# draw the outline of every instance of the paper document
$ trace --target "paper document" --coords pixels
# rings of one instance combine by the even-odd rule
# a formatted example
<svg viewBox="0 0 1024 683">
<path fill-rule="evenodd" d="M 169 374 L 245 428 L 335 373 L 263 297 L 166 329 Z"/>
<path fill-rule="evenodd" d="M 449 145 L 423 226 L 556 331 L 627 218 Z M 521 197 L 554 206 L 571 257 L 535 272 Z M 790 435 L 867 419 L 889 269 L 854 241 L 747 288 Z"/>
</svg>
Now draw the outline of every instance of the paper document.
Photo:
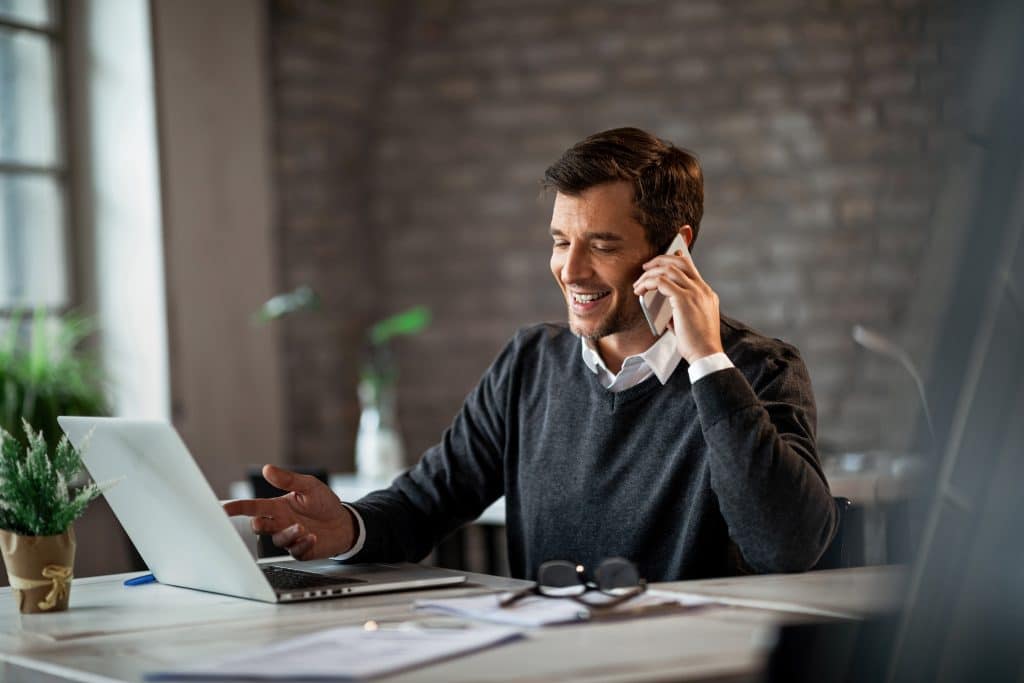
<svg viewBox="0 0 1024 683">
<path fill-rule="evenodd" d="M 717 601 L 713 598 L 695 595 L 683 595 L 665 591 L 650 590 L 611 609 L 589 608 L 570 598 L 556 598 L 540 596 L 528 596 L 507 607 L 501 607 L 499 602 L 509 594 L 491 594 L 458 598 L 417 600 L 415 604 L 417 609 L 456 615 L 465 618 L 526 627 L 532 627 L 605 618 L 623 618 L 686 610 L 693 607 L 713 604 Z M 596 593 L 588 593 L 586 599 L 595 603 L 609 597 Z"/>
<path fill-rule="evenodd" d="M 514 628 L 480 625 L 450 628 L 395 628 L 386 625 L 372 631 L 356 625 L 326 630 L 195 666 L 146 674 L 146 680 L 264 679 L 345 681 L 365 679 L 392 673 L 441 659 L 472 652 L 520 637 L 522 632 Z"/>
</svg>

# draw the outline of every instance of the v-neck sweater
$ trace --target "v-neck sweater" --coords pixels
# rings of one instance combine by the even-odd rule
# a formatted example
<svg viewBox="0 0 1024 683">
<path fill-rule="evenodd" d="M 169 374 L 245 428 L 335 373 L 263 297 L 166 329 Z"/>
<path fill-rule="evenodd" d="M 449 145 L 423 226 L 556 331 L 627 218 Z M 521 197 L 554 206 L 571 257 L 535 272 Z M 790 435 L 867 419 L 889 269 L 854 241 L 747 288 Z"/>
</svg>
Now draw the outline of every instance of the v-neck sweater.
<svg viewBox="0 0 1024 683">
<path fill-rule="evenodd" d="M 505 495 L 509 565 L 514 577 L 530 578 L 545 560 L 564 559 L 594 567 L 606 556 L 632 559 L 649 582 L 761 572 L 798 571 L 810 568 L 827 548 L 839 520 L 815 450 L 815 407 L 809 376 L 796 348 L 722 316 L 722 344 L 735 367 L 711 373 L 693 384 L 681 366 L 663 386 L 655 376 L 619 393 L 606 390 L 580 357 L 579 340 L 564 324 L 542 324 L 521 329 L 490 366 L 439 443 L 385 489 L 353 503 L 366 527 L 364 548 L 348 561 L 421 561 L 442 538 L 473 519 L 501 495 Z"/>
</svg>

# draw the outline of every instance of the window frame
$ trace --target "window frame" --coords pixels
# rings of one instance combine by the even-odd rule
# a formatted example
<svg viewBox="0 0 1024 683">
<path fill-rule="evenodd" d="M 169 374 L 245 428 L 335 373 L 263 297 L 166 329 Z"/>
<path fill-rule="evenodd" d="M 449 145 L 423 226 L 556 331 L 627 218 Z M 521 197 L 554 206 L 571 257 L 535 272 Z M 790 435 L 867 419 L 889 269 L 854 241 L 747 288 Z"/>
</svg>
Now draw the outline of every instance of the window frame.
<svg viewBox="0 0 1024 683">
<path fill-rule="evenodd" d="M 72 137 L 70 72 L 71 73 L 68 0 L 48 0 L 53 19 L 49 26 L 39 26 L 0 15 L 0 28 L 12 31 L 22 31 L 45 37 L 55 50 L 54 69 L 54 88 L 56 103 L 57 162 L 53 165 L 24 163 L 0 160 L 0 177 L 47 177 L 55 179 L 62 204 L 62 225 L 61 236 L 64 248 L 63 268 L 65 276 L 65 295 L 63 303 L 57 305 L 28 301 L 18 304 L 0 302 L 0 319 L 9 318 L 17 312 L 42 309 L 50 315 L 60 315 L 80 305 L 81 277 L 75 256 L 77 244 L 76 235 L 77 219 L 75 189 L 73 184 L 74 150 Z"/>
</svg>

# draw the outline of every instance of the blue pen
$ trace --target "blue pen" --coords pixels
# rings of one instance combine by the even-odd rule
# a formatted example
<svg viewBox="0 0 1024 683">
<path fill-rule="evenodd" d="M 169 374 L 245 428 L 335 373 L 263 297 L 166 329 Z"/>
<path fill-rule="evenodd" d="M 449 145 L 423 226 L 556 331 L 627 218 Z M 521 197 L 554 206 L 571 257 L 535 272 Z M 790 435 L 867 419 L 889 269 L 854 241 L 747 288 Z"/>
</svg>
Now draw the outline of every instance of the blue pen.
<svg viewBox="0 0 1024 683">
<path fill-rule="evenodd" d="M 125 586 L 136 586 L 156 582 L 155 576 L 151 573 L 145 575 L 125 580 L 124 583 Z"/>
</svg>

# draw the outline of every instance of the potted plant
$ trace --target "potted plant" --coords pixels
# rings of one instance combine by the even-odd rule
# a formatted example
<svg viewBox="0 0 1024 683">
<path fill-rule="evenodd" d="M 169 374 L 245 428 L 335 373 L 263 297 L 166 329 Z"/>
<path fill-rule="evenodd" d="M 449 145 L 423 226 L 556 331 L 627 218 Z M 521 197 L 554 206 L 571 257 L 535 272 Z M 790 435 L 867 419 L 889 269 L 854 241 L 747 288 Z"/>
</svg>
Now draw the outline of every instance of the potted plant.
<svg viewBox="0 0 1024 683">
<path fill-rule="evenodd" d="M 84 341 L 96 330 L 92 319 L 74 315 L 52 316 L 43 309 L 37 309 L 25 335 L 21 312 L 16 312 L 6 320 L 5 331 L 0 340 L 0 427 L 27 447 L 30 441 L 21 424 L 27 423 L 40 432 L 47 443 L 56 444 L 62 434 L 56 418 L 61 415 L 107 415 L 108 411 L 100 365 L 90 352 L 82 348 Z"/>
<path fill-rule="evenodd" d="M 396 394 L 398 371 L 389 343 L 396 337 L 417 335 L 431 323 L 430 310 L 423 306 L 416 306 L 378 322 L 368 330 L 366 359 L 361 372 L 358 393 L 361 405 L 361 414 L 356 443 L 356 464 L 358 475 L 364 479 L 381 482 L 388 481 L 406 467 L 404 448 L 396 414 Z"/>
<path fill-rule="evenodd" d="M 258 323 L 265 323 L 283 318 L 302 311 L 315 311 L 320 309 L 320 297 L 311 287 L 303 285 L 290 292 L 275 295 L 264 303 L 254 315 L 254 320 Z"/>
<path fill-rule="evenodd" d="M 84 473 L 79 452 L 63 436 L 52 453 L 42 435 L 23 420 L 22 427 L 28 443 L 27 447 L 5 430 L 0 429 L 0 547 L 10 583 L 20 611 L 26 613 L 61 611 L 67 609 L 73 572 L 75 538 L 72 524 L 108 485 L 86 484 L 75 489 L 73 484 Z"/>
</svg>

